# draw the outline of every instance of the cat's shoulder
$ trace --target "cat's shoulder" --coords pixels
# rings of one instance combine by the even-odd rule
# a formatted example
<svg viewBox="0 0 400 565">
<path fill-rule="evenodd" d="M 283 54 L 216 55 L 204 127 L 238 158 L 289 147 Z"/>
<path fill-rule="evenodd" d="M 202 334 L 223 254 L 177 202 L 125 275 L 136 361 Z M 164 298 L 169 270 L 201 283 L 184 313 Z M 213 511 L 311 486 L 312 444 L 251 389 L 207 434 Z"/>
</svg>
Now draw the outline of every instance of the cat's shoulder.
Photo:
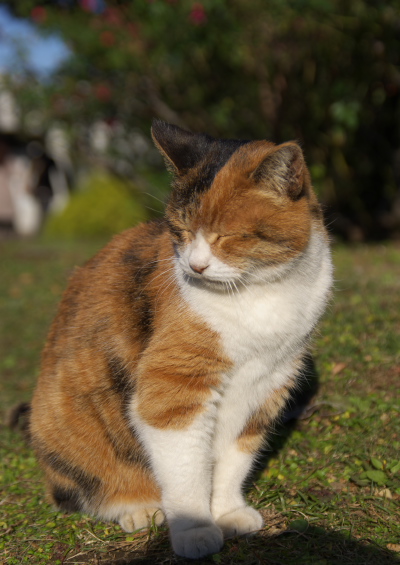
<svg viewBox="0 0 400 565">
<path fill-rule="evenodd" d="M 170 247 L 170 238 L 167 224 L 164 217 L 134 226 L 114 236 L 107 245 L 106 245 L 91 258 L 81 267 L 75 269 L 74 275 L 80 277 L 84 275 L 95 276 L 95 272 L 107 270 L 111 273 L 118 274 L 119 270 L 141 268 L 143 264 L 151 260 L 156 260 L 163 250 Z"/>
</svg>

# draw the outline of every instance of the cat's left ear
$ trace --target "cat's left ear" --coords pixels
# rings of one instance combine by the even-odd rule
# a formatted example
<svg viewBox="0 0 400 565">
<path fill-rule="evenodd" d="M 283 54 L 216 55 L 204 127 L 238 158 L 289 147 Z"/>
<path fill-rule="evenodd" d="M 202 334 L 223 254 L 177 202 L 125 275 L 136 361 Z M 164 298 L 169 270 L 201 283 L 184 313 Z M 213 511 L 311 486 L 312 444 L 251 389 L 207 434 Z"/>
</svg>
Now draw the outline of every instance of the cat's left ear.
<svg viewBox="0 0 400 565">
<path fill-rule="evenodd" d="M 201 159 L 209 147 L 212 138 L 204 134 L 195 134 L 174 125 L 158 120 L 153 120 L 151 131 L 153 140 L 156 146 L 164 157 L 168 169 L 177 174 L 183 173 L 196 165 Z"/>
<path fill-rule="evenodd" d="M 294 142 L 289 142 L 279 146 L 263 160 L 252 174 L 255 181 L 259 183 L 265 183 L 270 187 L 274 189 L 281 194 L 285 194 L 291 198 L 296 199 L 301 196 L 303 189 L 307 169 L 302 151 L 298 144 Z"/>
</svg>

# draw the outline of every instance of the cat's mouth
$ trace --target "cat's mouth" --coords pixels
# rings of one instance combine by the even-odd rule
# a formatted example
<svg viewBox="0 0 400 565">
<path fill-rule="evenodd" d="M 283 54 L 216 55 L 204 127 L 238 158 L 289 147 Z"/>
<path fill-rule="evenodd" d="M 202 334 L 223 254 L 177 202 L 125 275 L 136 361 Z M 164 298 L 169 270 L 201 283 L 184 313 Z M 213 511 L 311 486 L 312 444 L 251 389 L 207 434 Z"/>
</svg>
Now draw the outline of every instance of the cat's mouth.
<svg viewBox="0 0 400 565">
<path fill-rule="evenodd" d="M 186 282 L 192 286 L 201 287 L 206 287 L 223 292 L 229 292 L 233 281 L 227 280 L 223 280 L 211 278 L 203 274 L 199 275 L 184 272 L 183 274 L 185 282 Z"/>
</svg>

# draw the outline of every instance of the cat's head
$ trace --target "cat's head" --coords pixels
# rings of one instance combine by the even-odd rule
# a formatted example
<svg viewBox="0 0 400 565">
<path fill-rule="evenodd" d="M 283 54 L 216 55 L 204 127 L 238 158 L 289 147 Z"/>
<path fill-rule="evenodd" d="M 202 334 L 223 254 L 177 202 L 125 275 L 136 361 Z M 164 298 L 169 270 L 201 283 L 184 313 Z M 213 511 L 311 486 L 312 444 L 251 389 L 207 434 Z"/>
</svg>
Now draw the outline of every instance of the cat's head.
<svg viewBox="0 0 400 565">
<path fill-rule="evenodd" d="M 157 120 L 153 122 L 152 132 L 153 138 L 174 176 L 172 191 L 166 212 L 166 216 L 179 264 L 183 272 L 190 277 L 218 285 L 232 282 L 257 280 L 285 270 L 307 247 L 313 221 L 322 226 L 320 209 L 311 186 L 309 174 L 300 147 L 293 142 L 276 145 L 267 141 L 248 141 L 216 139 L 204 134 L 194 134 L 172 125 Z"/>
</svg>

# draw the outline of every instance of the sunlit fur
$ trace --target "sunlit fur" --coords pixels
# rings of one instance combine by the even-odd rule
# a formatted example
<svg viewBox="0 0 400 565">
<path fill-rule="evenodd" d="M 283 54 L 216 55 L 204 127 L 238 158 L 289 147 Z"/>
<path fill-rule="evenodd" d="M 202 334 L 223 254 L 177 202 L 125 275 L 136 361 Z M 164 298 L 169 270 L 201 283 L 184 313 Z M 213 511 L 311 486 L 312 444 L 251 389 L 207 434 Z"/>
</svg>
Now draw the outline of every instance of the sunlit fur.
<svg viewBox="0 0 400 565">
<path fill-rule="evenodd" d="M 278 146 L 266 141 L 217 140 L 208 136 L 193 134 L 162 122 L 153 123 L 153 137 L 175 179 L 164 219 L 139 226 L 117 236 L 84 267 L 75 269 L 62 300 L 43 353 L 42 370 L 32 403 L 30 431 L 34 448 L 45 473 L 49 500 L 62 510 L 86 512 L 104 519 L 118 521 L 127 532 L 147 526 L 153 517 L 159 522 L 167 518 L 174 550 L 183 557 L 196 558 L 221 550 L 224 536 L 247 534 L 263 527 L 261 515 L 246 504 L 241 489 L 265 437 L 280 414 L 298 378 L 311 333 L 325 307 L 331 283 L 331 265 L 327 236 L 302 153 L 294 142 Z"/>
</svg>

